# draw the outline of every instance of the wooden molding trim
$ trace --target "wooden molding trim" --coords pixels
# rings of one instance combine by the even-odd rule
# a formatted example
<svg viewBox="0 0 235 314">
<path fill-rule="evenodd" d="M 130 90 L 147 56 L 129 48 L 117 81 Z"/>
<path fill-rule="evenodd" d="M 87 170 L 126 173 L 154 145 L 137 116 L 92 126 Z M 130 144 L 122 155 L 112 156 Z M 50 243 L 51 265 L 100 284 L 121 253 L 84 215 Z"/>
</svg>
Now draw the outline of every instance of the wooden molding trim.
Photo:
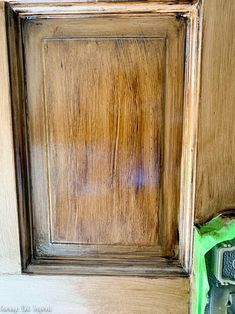
<svg viewBox="0 0 235 314">
<path fill-rule="evenodd" d="M 193 233 L 195 206 L 196 167 L 197 143 L 198 117 L 199 98 L 200 88 L 201 53 L 202 29 L 202 12 L 201 1 L 194 8 L 188 21 L 188 30 L 186 50 L 185 94 L 184 109 L 184 118 L 183 141 L 181 184 L 181 201 L 179 225 L 180 243 L 180 256 L 181 262 L 187 273 L 190 273 L 192 269 Z"/>
<path fill-rule="evenodd" d="M 20 16 L 28 16 L 40 18 L 53 16 L 54 17 L 64 17 L 68 15 L 85 14 L 131 14 L 140 13 L 147 14 L 151 13 L 168 15 L 175 14 L 183 14 L 188 17 L 195 13 L 198 7 L 197 3 L 192 4 L 188 2 L 182 4 L 177 1 L 173 1 L 167 4 L 164 3 L 154 2 L 98 2 L 94 3 L 90 2 L 70 2 L 64 1 L 62 2 L 12 2 L 8 2 L 12 10 Z"/>
</svg>

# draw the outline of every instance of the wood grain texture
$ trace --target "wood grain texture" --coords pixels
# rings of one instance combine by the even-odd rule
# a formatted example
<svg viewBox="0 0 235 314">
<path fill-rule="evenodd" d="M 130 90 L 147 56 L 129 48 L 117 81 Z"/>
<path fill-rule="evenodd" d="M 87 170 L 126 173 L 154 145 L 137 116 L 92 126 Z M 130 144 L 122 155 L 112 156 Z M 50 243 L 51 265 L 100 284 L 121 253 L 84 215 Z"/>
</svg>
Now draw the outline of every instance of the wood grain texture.
<svg viewBox="0 0 235 314">
<path fill-rule="evenodd" d="M 33 16 L 37 17 L 39 19 L 43 19 L 47 14 L 47 18 L 51 18 L 58 17 L 63 18 L 68 13 L 70 17 L 75 17 L 79 14 L 98 15 L 123 14 L 135 14 L 139 13 L 146 14 L 159 14 L 171 16 L 177 15 L 178 16 L 190 18 L 193 12 L 198 6 L 198 0 L 188 1 L 161 1 L 139 1 L 135 2 L 125 1 L 108 1 L 84 2 L 58 1 L 54 0 L 51 2 L 47 0 L 38 0 L 34 1 L 26 0 L 26 2 L 22 1 L 8 1 L 13 11 L 23 18 Z"/>
<path fill-rule="evenodd" d="M 19 195 L 29 196 L 22 208 L 22 223 L 26 228 L 33 239 L 32 245 L 33 257 L 38 259 L 34 269 L 30 265 L 30 272 L 38 271 L 40 261 L 42 267 L 40 272 L 48 272 L 47 257 L 50 261 L 51 269 L 66 269 L 66 273 L 76 268 L 68 263 L 72 258 L 73 262 L 80 261 L 78 270 L 79 274 L 83 266 L 91 272 L 92 265 L 100 258 L 101 267 L 97 273 L 102 274 L 102 268 L 107 275 L 111 270 L 109 262 L 113 261 L 118 274 L 122 273 L 126 275 L 132 268 L 136 274 L 141 274 L 140 266 L 143 262 L 143 274 L 151 275 L 147 269 L 155 270 L 159 275 L 167 272 L 171 275 L 178 273 L 182 274 L 182 269 L 178 268 L 178 226 L 180 197 L 182 198 L 181 203 L 185 201 L 184 195 L 180 188 L 183 114 L 184 72 L 184 49 L 186 24 L 190 29 L 193 15 L 197 13 L 197 7 L 187 5 L 167 5 L 156 3 L 146 3 L 145 8 L 149 13 L 145 14 L 143 4 L 135 6 L 128 3 L 125 7 L 120 4 L 101 4 L 81 6 L 70 6 L 64 3 L 54 9 L 45 3 L 44 13 L 40 13 L 40 6 L 31 3 L 25 7 L 14 3 L 10 10 L 16 18 L 15 29 L 15 48 L 9 48 L 14 58 L 20 42 L 17 37 L 18 23 L 19 17 L 22 24 L 24 47 L 24 66 L 26 73 L 22 70 L 20 57 L 17 61 L 21 75 L 19 79 L 26 78 L 27 96 L 27 104 L 21 113 L 23 124 L 27 130 L 27 136 L 21 132 L 22 123 L 16 120 L 15 135 L 20 144 L 16 146 L 17 156 L 22 156 L 21 160 L 22 182 L 18 185 Z M 103 38 L 115 39 L 132 38 L 144 41 L 156 38 L 166 38 L 166 51 L 163 116 L 161 128 L 163 159 L 161 156 L 160 201 L 156 244 L 148 246 L 136 243 L 129 245 L 91 244 L 87 245 L 75 243 L 51 242 L 50 231 L 48 180 L 48 168 L 47 135 L 47 106 L 43 108 L 47 82 L 44 77 L 46 59 L 42 43 L 46 42 L 59 41 L 73 41 L 90 38 L 94 41 Z M 191 228 L 191 207 L 186 205 L 180 216 L 183 228 Z M 182 237 L 186 238 L 189 233 L 180 230 L 181 245 L 186 246 L 181 257 L 188 249 L 187 241 L 182 241 Z M 187 46 L 191 55 L 192 32 L 188 30 Z M 194 63 L 187 60 L 186 73 L 194 71 Z M 121 262 L 122 258 L 128 265 L 127 269 L 123 269 Z M 25 256 L 30 256 L 23 243 L 21 251 L 26 252 Z M 176 13 L 178 9 L 185 13 L 185 18 Z M 184 123 L 188 123 L 191 115 L 185 115 Z M 27 211 L 32 219 L 32 224 L 27 222 Z M 190 105 L 186 99 L 185 109 L 188 113 Z M 192 150 L 187 146 L 186 156 Z M 74 14 L 67 15 L 67 8 Z M 190 95 L 193 83 L 187 91 Z M 11 28 L 9 35 L 10 36 L 14 32 Z M 22 140 L 26 147 L 20 145 Z M 119 12 L 130 12 L 124 15 Z M 18 95 L 21 102 L 25 101 Z M 17 79 L 13 86 L 17 86 Z M 23 181 L 28 177 L 28 182 Z"/>
<path fill-rule="evenodd" d="M 165 39 L 138 38 L 112 39 L 98 39 L 66 40 L 47 40 L 44 47 L 45 57 L 44 80 L 48 138 L 48 166 L 50 187 L 52 242 L 63 242 L 132 245 L 130 244 L 151 245 L 158 243 L 158 220 L 160 207 L 161 151 L 161 143 L 163 119 L 164 74 L 165 62 Z"/>
<path fill-rule="evenodd" d="M 170 13 L 168 14 L 177 13 L 187 13 L 191 12 L 194 6 L 197 5 L 198 0 L 171 0 L 149 1 L 139 1 L 135 2 L 127 1 L 118 1 L 114 0 L 110 1 L 107 0 L 94 2 L 89 0 L 87 1 L 80 0 L 75 2 L 72 0 L 67 1 L 49 0 L 20 0 L 14 1 L 11 0 L 6 2 L 11 4 L 11 7 L 22 16 L 28 16 L 33 14 L 39 17 L 43 17 L 46 13 L 54 16 L 58 14 L 62 14 L 74 13 L 72 14 L 87 13 L 124 13 L 138 12 L 147 13 L 163 13 L 161 14 Z"/>
<path fill-rule="evenodd" d="M 204 222 L 221 211 L 227 209 L 235 209 L 235 125 L 234 121 L 235 111 L 235 21 L 235 2 L 232 0 L 205 0 L 204 4 L 202 58 L 201 98 L 200 100 L 197 169 L 196 208 L 196 222 L 200 223 Z"/>
<path fill-rule="evenodd" d="M 61 21 L 54 19 L 42 21 L 27 21 L 23 27 L 24 34 L 26 67 L 28 119 L 33 213 L 35 246 L 37 256 L 61 256 L 62 252 L 68 256 L 84 256 L 90 252 L 94 257 L 98 254 L 116 253 L 135 254 L 162 256 L 177 256 L 177 220 L 179 204 L 179 186 L 182 130 L 183 76 L 184 22 L 173 17 L 130 17 L 119 16 L 112 18 L 74 18 Z M 48 231 L 48 218 L 52 223 L 52 240 Z M 48 212 L 48 203 L 51 208 L 51 218 Z M 46 39 L 42 48 L 43 37 Z M 45 103 L 45 109 L 40 105 Z M 39 52 L 43 50 L 43 57 Z"/>
<path fill-rule="evenodd" d="M 185 79 L 184 122 L 182 151 L 181 170 L 181 183 L 180 192 L 181 196 L 179 226 L 179 245 L 180 251 L 179 253 L 181 262 L 187 272 L 191 272 L 192 263 L 193 241 L 193 235 L 195 200 L 196 174 L 196 163 L 197 141 L 198 111 L 199 102 L 200 84 L 201 47 L 202 27 L 202 14 L 201 5 L 199 2 L 198 6 L 193 9 L 191 17 L 188 21 L 187 34 L 188 40 L 185 52 Z"/>
<path fill-rule="evenodd" d="M 21 270 L 20 259 L 19 236 L 17 210 L 15 173 L 14 164 L 14 158 L 12 134 L 11 111 L 9 85 L 8 58 L 7 51 L 5 20 L 4 3 L 0 1 L 0 56 L 1 54 L 0 63 L 0 140 L 1 144 L 0 155 L 0 175 L 1 179 L 0 184 L 0 217 L 1 215 L 0 224 L 0 274 L 5 273 L 19 273 Z"/>
<path fill-rule="evenodd" d="M 61 314 L 73 314 L 77 313 L 88 314 L 98 313 L 103 314 L 115 313 L 120 314 L 165 314 L 163 313 L 185 314 L 189 313 L 189 283 L 187 278 L 169 279 L 154 279 L 132 278 L 96 277 L 52 276 L 3 276 L 0 282 L 0 302 L 1 306 L 21 307 L 21 305 L 30 306 L 32 311 L 34 306 L 51 308 L 52 313 Z"/>
</svg>

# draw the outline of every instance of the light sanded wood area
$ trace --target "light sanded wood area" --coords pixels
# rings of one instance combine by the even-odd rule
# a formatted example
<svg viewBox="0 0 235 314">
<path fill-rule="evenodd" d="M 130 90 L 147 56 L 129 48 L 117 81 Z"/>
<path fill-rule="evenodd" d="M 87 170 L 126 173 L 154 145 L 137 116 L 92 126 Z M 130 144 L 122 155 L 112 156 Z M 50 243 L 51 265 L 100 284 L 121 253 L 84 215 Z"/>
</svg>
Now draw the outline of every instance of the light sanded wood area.
<svg viewBox="0 0 235 314">
<path fill-rule="evenodd" d="M 198 143 L 196 195 L 196 218 L 197 222 L 202 222 L 224 209 L 235 209 L 235 17 L 235 0 L 206 0 L 204 4 L 203 31 L 202 54 L 202 63 L 201 96 L 199 110 L 199 126 Z"/>
<path fill-rule="evenodd" d="M 105 244 L 131 244 L 154 245 L 157 241 L 158 220 L 159 214 L 162 147 L 163 103 L 165 56 L 165 40 L 157 38 L 137 39 L 139 38 L 105 39 L 59 40 L 47 40 L 44 47 L 45 59 L 44 77 L 48 140 L 48 168 L 50 180 L 52 226 L 52 241 Z"/>
<path fill-rule="evenodd" d="M 19 245 L 18 224 L 16 198 L 16 189 L 13 150 L 12 131 L 10 98 L 9 93 L 9 80 L 8 63 L 6 39 L 5 21 L 4 12 L 4 5 L 0 0 L 0 141 L 1 145 L 0 152 L 0 215 L 0 273 L 20 273 L 20 256 Z"/>
<path fill-rule="evenodd" d="M 96 277 L 52 276 L 48 277 L 42 276 L 3 276 L 0 282 L 0 302 L 1 306 L 20 307 L 22 305 L 29 306 L 33 312 L 33 306 L 49 308 L 51 313 L 62 314 L 139 314 L 185 314 L 189 313 L 189 282 L 187 278 L 169 279 L 120 278 L 106 277 Z"/>
</svg>

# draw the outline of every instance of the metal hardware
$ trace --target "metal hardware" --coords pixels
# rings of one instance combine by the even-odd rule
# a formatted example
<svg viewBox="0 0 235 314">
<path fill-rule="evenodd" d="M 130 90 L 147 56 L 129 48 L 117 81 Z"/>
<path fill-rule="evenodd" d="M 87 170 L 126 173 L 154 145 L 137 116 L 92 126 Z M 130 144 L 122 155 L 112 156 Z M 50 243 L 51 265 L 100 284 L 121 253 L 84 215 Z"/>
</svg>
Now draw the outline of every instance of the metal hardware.
<svg viewBox="0 0 235 314">
<path fill-rule="evenodd" d="M 210 251 L 208 253 L 206 257 L 207 268 L 208 278 L 210 286 L 209 298 L 209 302 L 205 314 L 235 314 L 235 239 L 232 241 L 228 241 L 217 245 Z"/>
<path fill-rule="evenodd" d="M 228 243 L 223 243 L 213 248 L 211 258 L 212 256 L 212 269 L 211 267 L 212 272 L 220 283 L 222 285 L 229 285 L 227 284 L 235 285 L 235 244 L 234 246 L 232 241 Z"/>
</svg>

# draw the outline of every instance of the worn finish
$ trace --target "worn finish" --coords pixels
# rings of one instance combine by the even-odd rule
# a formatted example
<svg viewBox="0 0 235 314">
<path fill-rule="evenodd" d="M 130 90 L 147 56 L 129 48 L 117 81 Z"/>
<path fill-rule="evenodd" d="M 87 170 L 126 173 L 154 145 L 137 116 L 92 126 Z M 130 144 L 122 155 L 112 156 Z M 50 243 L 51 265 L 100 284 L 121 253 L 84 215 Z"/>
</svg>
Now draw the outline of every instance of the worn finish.
<svg viewBox="0 0 235 314">
<path fill-rule="evenodd" d="M 48 143 L 48 165 L 52 242 L 110 244 L 130 245 L 134 244 L 150 246 L 158 243 L 161 175 L 161 145 L 163 117 L 163 94 L 165 59 L 165 40 L 156 38 L 101 39 L 61 40 L 46 40 L 44 45 L 45 63 L 44 78 L 47 133 Z"/>
<path fill-rule="evenodd" d="M 200 223 L 204 222 L 221 211 L 235 208 L 235 125 L 234 121 L 235 111 L 235 21 L 235 2 L 232 0 L 208 0 L 204 2 L 203 26 L 201 96 L 200 100 L 197 168 L 196 211 L 196 222 Z"/>
<path fill-rule="evenodd" d="M 37 21 L 26 21 L 23 25 L 24 55 L 26 76 L 27 112 L 28 153 L 24 151 L 30 186 L 30 199 L 25 203 L 32 204 L 34 256 L 41 258 L 69 257 L 86 259 L 90 268 L 89 258 L 95 259 L 102 258 L 108 261 L 116 260 L 117 273 L 126 269 L 117 265 L 124 258 L 131 269 L 135 270 L 135 263 L 139 264 L 136 272 L 140 274 L 139 265 L 145 263 L 143 273 L 147 273 L 147 263 L 152 263 L 151 270 L 158 271 L 172 267 L 173 272 L 177 271 L 177 261 L 170 263 L 162 257 L 178 257 L 177 222 L 179 203 L 180 165 L 182 147 L 183 91 L 184 70 L 183 57 L 185 34 L 184 21 L 173 17 L 161 18 L 153 15 L 148 17 L 142 16 L 103 18 L 71 18 L 60 22 L 56 19 Z M 21 126 L 16 124 L 15 131 Z"/>
<path fill-rule="evenodd" d="M 44 16 L 46 14 L 53 16 L 61 14 L 61 18 L 65 14 L 77 14 L 86 13 L 90 14 L 107 13 L 126 13 L 156 13 L 167 14 L 172 15 L 172 13 L 187 14 L 191 13 L 196 6 L 197 8 L 197 0 L 190 1 L 186 0 L 174 0 L 170 1 L 166 0 L 160 1 L 139 1 L 135 2 L 125 1 L 96 1 L 98 2 L 90 1 L 84 2 L 83 0 L 77 1 L 65 1 L 51 0 L 53 1 L 45 0 L 34 0 L 36 1 L 29 0 L 23 1 L 7 1 L 7 3 L 10 3 L 13 9 L 18 12 L 22 16 L 37 15 L 39 18 Z"/>
<path fill-rule="evenodd" d="M 17 211 L 16 191 L 14 160 L 12 134 L 11 111 L 9 85 L 8 58 L 7 54 L 6 35 L 4 9 L 4 4 L 0 1 L 0 80 L 0 140 L 1 144 L 0 155 L 0 218 L 0 274 L 5 273 L 20 273 L 21 268 L 20 261 L 19 238 L 18 220 Z"/>
<path fill-rule="evenodd" d="M 230 136 L 233 132 L 233 116 L 234 90 L 232 78 L 234 74 L 232 33 L 234 28 L 234 1 L 205 0 L 203 49 L 202 80 L 199 122 L 198 170 L 197 183 L 197 222 L 203 222 L 220 211 L 227 208 L 234 208 L 234 166 L 233 159 L 234 143 Z M 66 5 L 40 0 L 33 4 L 28 1 L 21 1 L 22 5 L 17 15 L 33 18 L 37 17 L 42 20 L 47 10 L 47 17 L 64 17 L 64 13 L 76 16 L 80 11 L 85 14 L 110 17 L 120 13 L 139 14 L 155 13 L 159 15 L 175 16 L 179 17 L 184 15 L 187 20 L 186 59 L 186 91 L 184 112 L 183 151 L 180 192 L 181 196 L 180 223 L 179 235 L 181 239 L 180 246 L 183 264 L 188 264 L 190 257 L 190 250 L 193 219 L 195 160 L 195 153 L 197 110 L 195 99 L 195 85 L 191 82 L 197 80 L 197 64 L 195 54 L 197 43 L 193 44 L 198 21 L 195 6 L 183 1 L 164 1 L 152 3 L 119 3 L 104 5 L 98 3 L 85 5 L 80 3 Z M 1 269 L 5 272 L 15 272 L 19 267 L 19 258 L 18 237 L 13 234 L 17 231 L 16 207 L 13 183 L 14 172 L 12 158 L 12 152 L 10 131 L 11 125 L 10 121 L 9 100 L 7 88 L 8 82 L 1 79 L 1 116 L 2 120 L 0 137 L 4 146 L 4 151 L 1 155 L 1 173 L 7 179 L 2 181 L 1 205 L 0 209 L 2 219 L 0 240 L 1 244 L 0 255 Z M 122 313 L 121 305 L 125 307 L 130 304 L 130 313 L 138 300 L 137 306 L 143 310 L 164 313 L 165 309 L 169 312 L 169 298 L 165 301 L 164 295 L 177 288 L 177 293 L 181 291 L 188 279 L 181 280 L 180 285 L 174 280 L 164 279 L 163 285 L 167 288 L 162 295 L 161 282 L 152 299 L 148 298 L 153 288 L 143 289 L 148 292 L 147 302 L 142 303 L 143 290 L 134 300 L 130 297 L 131 302 L 123 303 L 131 286 L 124 282 L 128 289 L 124 291 L 121 300 L 116 305 L 114 297 L 108 306 L 113 305 Z M 14 296 L 14 300 L 21 300 L 24 296 L 28 302 L 28 295 L 34 291 L 39 296 L 38 289 L 31 290 L 25 295 L 25 288 L 30 286 L 36 277 L 20 277 L 5 278 L 9 285 L 7 290 L 3 280 L 4 287 L 0 295 L 4 295 L 4 301 L 13 299 L 8 291 L 22 292 L 18 299 Z M 33 272 L 46 273 L 53 269 L 53 273 L 76 272 L 72 263 L 64 265 L 64 260 L 57 259 L 43 260 L 39 259 L 36 265 L 29 264 L 28 270 Z M 21 223 L 22 239 L 26 243 L 30 233 L 28 211 L 30 202 L 24 204 L 19 197 L 19 210 L 21 214 Z M 17 164 L 22 164 L 23 178 L 18 174 L 17 185 L 22 187 L 22 195 L 27 195 L 30 190 L 24 189 L 27 176 L 24 171 L 28 166 L 26 158 L 18 153 Z M 105 290 L 103 285 L 96 285 L 90 281 L 89 288 L 94 287 L 93 293 L 89 292 L 92 298 L 78 299 L 78 295 L 70 298 L 78 300 L 75 310 L 80 309 L 81 304 L 87 304 L 96 297 L 97 293 Z M 59 292 L 55 288 L 61 287 L 61 278 L 54 284 L 50 283 L 56 278 L 50 277 L 40 277 L 43 282 L 41 292 L 43 299 L 47 298 L 43 293 L 51 284 L 53 292 Z M 15 49 L 16 45 L 10 39 L 9 47 L 17 64 L 20 73 L 12 71 L 12 76 L 18 77 L 17 82 L 20 82 L 21 66 Z M 152 260 L 160 268 L 163 275 L 166 264 L 164 259 L 157 258 L 163 253 L 159 245 L 154 252 L 155 256 Z M 108 304 L 102 303 L 106 296 L 98 295 L 98 302 L 94 306 L 93 312 L 97 312 L 97 306 L 102 313 Z M 179 305 L 187 299 L 185 295 L 184 301 L 177 299 L 171 303 L 174 307 L 171 312 L 185 313 L 188 309 L 182 308 L 175 310 L 175 304 Z M 62 244 L 54 250 L 50 253 L 63 256 L 66 247 Z M 1 49 L 6 47 L 4 31 L 4 24 L 1 24 Z M 20 84 L 10 84 L 20 91 L 17 95 L 21 102 L 24 97 Z M 3 70 L 7 77 L 5 48 L 1 59 Z M 107 291 L 113 294 L 113 288 L 118 281 L 107 283 Z M 153 257 L 151 250 L 140 257 L 146 261 Z M 120 252 L 128 259 L 133 254 L 122 249 Z M 76 290 L 77 282 L 68 292 L 66 298 Z M 27 279 L 29 284 L 23 284 L 24 289 L 16 283 Z M 13 118 L 18 116 L 17 101 L 12 100 L 17 113 Z M 8 25 L 13 39 L 15 27 Z M 136 281 L 133 287 L 139 289 L 142 283 Z M 70 250 L 70 257 L 76 252 L 77 246 Z M 25 148 L 24 141 L 20 142 L 21 153 Z M 55 294 L 57 300 L 63 300 L 63 295 Z M 131 262 L 136 266 L 139 262 L 134 257 Z M 117 255 L 108 253 L 110 259 L 117 258 Z M 19 138 L 24 139 L 26 134 L 19 132 Z M 106 273 L 112 274 L 113 264 Z M 47 218 L 47 212 L 42 212 L 42 217 Z M 128 274 L 126 265 L 122 259 L 122 264 Z M 79 285 L 79 292 L 85 291 Z M 102 278 L 94 278 L 102 283 Z M 172 282 L 171 289 L 167 283 Z M 162 137 L 165 141 L 165 131 Z M 162 236 L 164 240 L 167 232 Z M 86 273 L 93 273 L 89 269 Z M 153 307 L 148 306 L 154 302 Z M 97 247 L 92 249 L 97 252 Z M 172 211 L 167 217 L 171 217 Z M 168 219 L 164 216 L 164 222 Z M 66 276 L 62 280 L 66 282 Z M 150 271 L 147 266 L 146 272 Z M 171 243 L 169 239 L 165 242 Z"/>
<path fill-rule="evenodd" d="M 188 199 L 193 199 L 193 186 L 185 187 L 191 179 L 191 175 L 195 130 L 189 127 L 193 113 L 197 107 L 192 95 L 196 95 L 197 59 L 197 20 L 198 6 L 145 3 L 147 13 L 143 13 L 143 4 L 133 5 L 129 3 L 125 7 L 119 3 L 112 4 L 62 5 L 53 8 L 46 3 L 40 14 L 41 6 L 31 4 L 26 7 L 15 4 L 9 8 L 8 18 L 9 44 L 11 56 L 12 90 L 16 155 L 19 160 L 17 164 L 20 217 L 22 237 L 23 268 L 29 272 L 78 273 L 89 273 L 127 275 L 134 274 L 151 276 L 183 274 L 178 262 L 189 272 L 193 209 Z M 86 194 L 94 178 L 105 182 L 104 186 L 114 192 L 112 196 L 100 197 L 94 201 Z M 156 187 L 148 189 L 142 185 L 145 175 Z M 102 162 L 95 157 L 102 148 L 109 152 L 104 154 Z M 84 153 L 80 148 L 88 143 L 94 144 Z M 145 69 L 149 76 L 156 77 L 148 82 L 141 68 Z M 122 181 L 120 172 L 131 168 Z M 183 159 L 181 164 L 182 138 L 186 139 L 183 150 Z M 184 53 L 186 26 L 187 26 L 186 59 Z M 95 56 L 101 61 L 98 66 L 93 59 L 87 56 Z M 85 96 L 80 90 L 88 90 L 90 98 Z M 18 33 L 18 20 L 22 26 L 22 33 Z M 135 155 L 131 154 L 129 142 L 133 145 Z M 180 261 L 178 253 L 178 238 L 180 238 Z M 63 146 L 69 140 L 68 152 Z M 92 99 L 98 99 L 97 104 L 92 106 Z M 135 138 L 130 132 L 137 129 Z M 84 62 L 79 61 L 78 55 L 82 56 Z M 103 187 L 99 183 L 98 188 L 99 193 Z M 92 82 L 92 90 L 86 81 Z M 178 223 L 180 219 L 180 231 L 178 235 Z M 156 120 L 152 116 L 153 110 L 156 114 Z M 125 198 L 133 201 L 126 204 Z M 147 206 L 146 195 L 151 206 Z M 109 226 L 109 233 L 103 228 Z M 182 13 L 177 15 L 177 7 Z M 87 203 L 91 206 L 84 210 Z M 134 89 L 138 85 L 138 94 Z M 149 153 L 154 148 L 156 153 Z M 87 75 L 88 80 L 81 79 Z M 183 109 L 183 93 L 185 100 Z M 125 157 L 130 154 L 130 160 Z M 68 8 L 72 14 L 68 15 Z M 97 116 L 102 123 L 98 123 Z"/>
<path fill-rule="evenodd" d="M 200 5 L 196 8 L 194 8 L 191 18 L 188 22 L 187 34 L 188 42 L 186 46 L 186 56 L 185 87 L 184 112 L 182 154 L 181 167 L 180 206 L 179 229 L 179 237 L 180 259 L 182 264 L 187 272 L 191 272 L 192 264 L 193 240 L 194 212 L 195 204 L 196 168 L 197 136 L 198 116 L 200 81 L 201 51 L 202 19 L 201 6 Z"/>
<path fill-rule="evenodd" d="M 26 305 L 30 306 L 33 312 L 33 306 L 50 308 L 52 313 L 63 314 L 76 314 L 74 313 L 94 314 L 98 313 L 105 314 L 111 313 L 134 314 L 138 313 L 149 314 L 163 313 L 185 314 L 189 313 L 189 288 L 188 279 L 184 278 L 168 279 L 157 279 L 105 277 L 51 276 L 22 276 L 5 276 L 0 279 L 0 301 L 1 305 L 16 306 Z"/>
</svg>

